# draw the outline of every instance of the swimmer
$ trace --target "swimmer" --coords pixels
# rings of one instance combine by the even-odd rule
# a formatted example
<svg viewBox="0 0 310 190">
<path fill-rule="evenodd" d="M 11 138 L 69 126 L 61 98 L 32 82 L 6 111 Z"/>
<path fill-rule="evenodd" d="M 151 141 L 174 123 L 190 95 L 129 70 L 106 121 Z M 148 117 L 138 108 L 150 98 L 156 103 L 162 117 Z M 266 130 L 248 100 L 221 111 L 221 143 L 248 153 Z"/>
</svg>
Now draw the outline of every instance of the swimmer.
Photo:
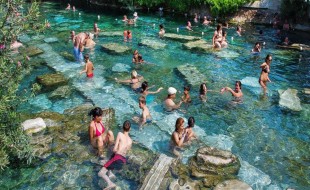
<svg viewBox="0 0 310 190">
<path fill-rule="evenodd" d="M 126 42 L 132 40 L 132 34 L 130 30 L 125 30 L 123 34 L 124 34 L 124 41 Z"/>
<path fill-rule="evenodd" d="M 149 110 L 146 105 L 146 101 L 144 97 L 144 100 L 143 98 L 139 98 L 139 107 L 142 111 L 142 113 L 140 117 L 135 116 L 135 117 L 131 118 L 134 119 L 132 120 L 139 124 L 139 128 L 142 129 L 143 126 L 148 123 L 152 123 L 152 118 L 150 114 Z"/>
<path fill-rule="evenodd" d="M 168 95 L 164 102 L 164 106 L 167 112 L 168 111 L 172 111 L 180 108 L 180 107 L 182 103 L 182 101 L 181 101 L 177 104 L 176 105 L 174 101 L 173 100 L 175 99 L 177 90 L 175 88 L 171 87 L 169 87 L 168 90 Z"/>
<path fill-rule="evenodd" d="M 288 46 L 290 43 L 288 37 L 285 37 L 283 44 L 284 45 Z"/>
<path fill-rule="evenodd" d="M 205 16 L 204 15 L 204 20 L 202 24 L 204 25 L 208 25 L 212 22 Z"/>
<path fill-rule="evenodd" d="M 124 15 L 123 18 L 122 22 L 123 21 L 124 22 L 128 22 L 128 20 L 127 15 Z"/>
<path fill-rule="evenodd" d="M 196 12 L 194 15 L 194 22 L 197 23 L 198 23 L 198 16 Z"/>
<path fill-rule="evenodd" d="M 241 35 L 242 30 L 240 25 L 238 25 L 236 29 L 236 32 L 238 36 L 242 36 Z"/>
<path fill-rule="evenodd" d="M 189 117 L 188 120 L 188 125 L 185 129 L 186 133 L 184 141 L 187 145 L 188 144 L 193 140 L 198 138 L 197 137 L 193 130 L 192 130 L 195 124 L 195 120 L 194 117 Z"/>
<path fill-rule="evenodd" d="M 260 68 L 262 69 L 259 79 L 259 84 L 260 84 L 264 91 L 264 93 L 266 93 L 267 87 L 267 82 L 271 82 L 270 78 L 269 80 L 270 65 L 272 61 L 272 56 L 269 54 L 268 54 L 265 59 L 265 62 L 262 64 L 261 64 Z"/>
<path fill-rule="evenodd" d="M 200 100 L 204 101 L 204 103 L 207 99 L 207 95 L 206 97 L 208 89 L 207 88 L 206 83 L 202 83 L 200 86 L 199 95 Z"/>
<path fill-rule="evenodd" d="M 120 170 L 124 164 L 126 164 L 127 160 L 125 156 L 126 156 L 127 152 L 131 149 L 132 144 L 132 140 L 129 135 L 129 130 L 130 132 L 131 125 L 130 121 L 126 120 L 123 125 L 123 132 L 119 132 L 116 139 L 115 146 L 114 145 L 113 153 L 109 161 L 102 160 L 100 163 L 103 167 L 98 173 L 98 176 L 104 179 L 106 182 L 108 186 L 105 188 L 106 190 L 116 188 L 116 185 L 112 182 L 110 178 L 116 176 L 110 171 L 113 170 Z M 108 171 L 109 175 L 106 175 Z"/>
<path fill-rule="evenodd" d="M 98 35 L 100 31 L 100 28 L 98 26 L 96 22 L 94 22 L 94 27 L 93 25 L 94 32 L 97 36 Z"/>
<path fill-rule="evenodd" d="M 219 49 L 221 48 L 222 36 L 222 26 L 223 25 L 219 24 L 217 26 L 216 32 L 215 30 L 212 40 L 212 43 L 214 48 L 219 48 Z"/>
<path fill-rule="evenodd" d="M 192 31 L 192 26 L 190 21 L 188 21 L 187 24 L 186 29 Z"/>
<path fill-rule="evenodd" d="M 244 95 L 243 94 L 241 90 L 241 85 L 242 85 L 240 81 L 236 81 L 235 86 L 235 90 L 233 90 L 229 87 L 226 87 L 222 88 L 220 92 L 223 93 L 228 91 L 229 92 L 236 98 L 240 98 Z"/>
<path fill-rule="evenodd" d="M 141 54 L 139 54 L 138 50 L 135 50 L 133 54 L 132 62 L 136 64 L 142 64 L 144 61 Z"/>
<path fill-rule="evenodd" d="M 184 93 L 183 91 L 184 94 L 181 98 L 184 103 L 191 103 L 191 98 L 189 93 L 190 91 L 190 87 L 189 86 L 185 86 L 184 89 Z"/>
<path fill-rule="evenodd" d="M 72 6 L 72 11 L 76 12 L 74 11 L 76 11 L 75 6 Z"/>
<path fill-rule="evenodd" d="M 89 112 L 89 116 L 92 116 L 92 120 L 89 126 L 89 136 L 91 144 L 93 147 L 98 149 L 98 155 L 101 156 L 102 156 L 103 152 L 103 149 L 104 145 L 112 145 L 114 142 L 114 137 L 113 132 L 109 130 L 105 130 L 105 128 L 102 122 L 102 118 L 103 112 L 101 108 L 97 107 L 96 107 Z"/>
<path fill-rule="evenodd" d="M 133 20 L 135 21 L 139 18 L 137 12 L 134 12 L 133 17 L 134 17 Z"/>
<path fill-rule="evenodd" d="M 173 154 L 177 156 L 177 157 L 181 157 L 181 152 L 180 154 L 179 148 L 182 147 L 185 141 L 186 135 L 186 129 L 184 127 L 184 120 L 183 118 L 179 118 L 176 120 L 175 129 L 171 136 L 170 145 L 170 149 L 172 150 Z"/>
<path fill-rule="evenodd" d="M 253 53 L 257 53 L 261 52 L 261 50 L 260 43 L 258 42 L 256 42 L 254 48 L 250 51 Z"/>
<path fill-rule="evenodd" d="M 135 70 L 134 69 L 131 73 L 131 79 L 123 80 L 119 80 L 116 78 L 115 77 L 116 82 L 122 83 L 126 83 L 130 84 L 132 89 L 137 92 L 141 91 L 140 90 L 141 82 L 142 79 L 143 81 L 143 76 L 139 76 Z"/>
<path fill-rule="evenodd" d="M 152 87 L 148 87 L 148 82 L 146 81 L 144 81 L 141 86 L 141 92 L 140 90 L 141 95 L 145 97 L 149 94 L 154 94 L 159 93 L 163 88 L 161 87 L 157 89 L 159 90 L 155 91 L 150 91 L 148 90 Z"/>
<path fill-rule="evenodd" d="M 71 8 L 70 4 L 68 2 L 66 9 L 64 10 L 70 10 Z"/>
<path fill-rule="evenodd" d="M 93 72 L 94 68 L 93 63 L 89 60 L 89 56 L 87 53 L 85 56 L 84 54 L 85 68 L 85 69 L 80 72 L 80 74 L 85 73 L 86 73 L 87 78 L 92 78 L 94 76 Z"/>
<path fill-rule="evenodd" d="M 160 38 L 164 37 L 165 31 L 163 24 L 160 24 L 159 26 L 160 30 L 159 33 L 159 37 L 162 37 Z"/>
<path fill-rule="evenodd" d="M 227 33 L 226 31 L 223 31 L 223 34 L 221 43 L 221 47 L 224 48 L 228 46 L 227 39 L 226 41 Z"/>
</svg>

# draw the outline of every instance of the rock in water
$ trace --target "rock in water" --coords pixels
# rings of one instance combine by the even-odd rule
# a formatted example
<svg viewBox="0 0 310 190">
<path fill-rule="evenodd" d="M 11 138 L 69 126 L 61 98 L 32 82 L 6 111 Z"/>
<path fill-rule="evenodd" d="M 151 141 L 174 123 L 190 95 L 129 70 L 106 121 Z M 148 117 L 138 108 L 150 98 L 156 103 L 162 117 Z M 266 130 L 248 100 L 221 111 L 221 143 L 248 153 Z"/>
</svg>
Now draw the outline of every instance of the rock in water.
<svg viewBox="0 0 310 190">
<path fill-rule="evenodd" d="M 131 50 L 132 49 L 128 47 L 117 43 L 106 43 L 108 44 L 104 44 L 100 46 L 106 51 L 113 54 L 118 54 L 129 53 Z"/>
<path fill-rule="evenodd" d="M 242 85 L 246 85 L 247 86 L 260 88 L 260 84 L 258 82 L 258 78 L 252 77 L 245 77 L 245 78 L 241 80 Z"/>
<path fill-rule="evenodd" d="M 51 38 L 46 38 L 45 37 L 44 42 L 49 43 L 58 42 L 58 39 L 55 37 L 49 37 Z"/>
<path fill-rule="evenodd" d="M 299 92 L 295 89 L 290 89 L 290 88 L 286 90 L 278 90 L 278 91 L 280 95 L 280 99 L 279 104 L 284 107 L 288 108 L 294 111 L 301 111 L 302 109 L 300 102 L 300 100 L 298 96 L 297 97 L 297 92 Z"/>
<path fill-rule="evenodd" d="M 231 189 L 240 190 L 252 190 L 252 188 L 247 184 L 241 181 L 235 179 L 233 180 L 228 180 L 221 183 L 217 185 L 214 189 L 215 190 L 233 190 Z"/>
<path fill-rule="evenodd" d="M 115 72 L 129 72 L 131 68 L 130 66 L 125 64 L 119 63 L 115 64 L 112 68 L 112 71 Z"/>
<path fill-rule="evenodd" d="M 21 124 L 24 131 L 25 131 L 29 134 L 35 133 L 40 131 L 46 128 L 46 125 L 43 119 L 41 118 L 37 118 L 35 119 L 30 119 L 25 121 Z"/>
</svg>

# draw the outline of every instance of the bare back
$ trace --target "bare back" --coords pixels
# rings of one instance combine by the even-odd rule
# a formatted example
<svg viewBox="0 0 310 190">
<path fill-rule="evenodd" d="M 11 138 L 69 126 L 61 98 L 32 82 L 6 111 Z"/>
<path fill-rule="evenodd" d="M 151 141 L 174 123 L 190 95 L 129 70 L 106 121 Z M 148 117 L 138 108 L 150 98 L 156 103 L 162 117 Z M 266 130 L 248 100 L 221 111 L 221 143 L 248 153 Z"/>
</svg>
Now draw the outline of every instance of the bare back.
<svg viewBox="0 0 310 190">
<path fill-rule="evenodd" d="M 92 74 L 94 69 L 93 64 L 93 63 L 89 61 L 87 62 L 85 68 L 86 66 L 86 73 L 87 75 Z"/>
<path fill-rule="evenodd" d="M 119 132 L 117 136 L 115 145 L 114 149 L 116 154 L 121 154 L 119 155 L 125 156 L 128 150 L 131 148 L 132 144 L 132 140 L 129 136 L 129 133 L 127 132 L 128 133 L 124 132 L 126 133 Z"/>
</svg>

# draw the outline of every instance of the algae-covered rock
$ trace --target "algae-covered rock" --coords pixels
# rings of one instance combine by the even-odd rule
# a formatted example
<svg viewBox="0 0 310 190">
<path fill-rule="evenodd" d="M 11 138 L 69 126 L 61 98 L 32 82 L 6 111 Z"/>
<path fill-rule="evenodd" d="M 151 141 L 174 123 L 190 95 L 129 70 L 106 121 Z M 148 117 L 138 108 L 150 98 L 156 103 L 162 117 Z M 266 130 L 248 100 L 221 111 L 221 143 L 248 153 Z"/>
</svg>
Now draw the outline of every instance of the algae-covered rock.
<svg viewBox="0 0 310 190">
<path fill-rule="evenodd" d="M 222 182 L 215 187 L 214 190 L 230 190 L 234 189 L 243 190 L 252 190 L 252 188 L 247 184 L 246 183 L 236 179 L 232 179 L 234 180 L 227 180 L 223 182 Z"/>
<path fill-rule="evenodd" d="M 54 37 L 48 37 L 50 38 L 46 38 L 45 37 L 44 42 L 49 43 L 51 43 L 58 42 L 58 38 Z"/>
<path fill-rule="evenodd" d="M 131 48 L 128 47 L 117 43 L 106 43 L 108 44 L 103 44 L 102 47 L 104 50 L 110 53 L 116 54 L 120 54 L 127 53 L 131 51 Z"/>
<path fill-rule="evenodd" d="M 164 49 L 165 48 L 167 44 L 161 42 L 157 39 L 145 38 L 147 39 L 142 39 L 139 44 L 140 45 L 142 45 L 147 46 L 156 50 L 160 49 Z"/>
<path fill-rule="evenodd" d="M 63 86 L 58 87 L 56 90 L 54 90 L 49 96 L 49 98 L 54 99 L 64 98 L 68 98 L 71 95 L 72 91 L 71 87 L 67 85 Z"/>
<path fill-rule="evenodd" d="M 201 39 L 200 40 L 187 42 L 188 43 L 183 44 L 183 48 L 184 47 L 190 50 L 206 51 L 212 50 L 211 49 L 213 48 L 212 44 L 208 44 L 205 40 Z"/>
<path fill-rule="evenodd" d="M 64 51 L 59 54 L 64 57 L 66 60 L 74 62 L 76 61 L 74 55 L 73 54 L 66 51 Z"/>
<path fill-rule="evenodd" d="M 44 51 L 36 47 L 32 46 L 29 47 L 23 48 L 20 50 L 21 55 L 22 54 L 24 54 L 30 57 L 31 57 L 44 53 Z"/>
<path fill-rule="evenodd" d="M 30 145 L 32 146 L 33 150 L 34 157 L 35 156 L 41 158 L 45 158 L 49 156 L 51 153 L 51 144 L 53 140 L 53 139 L 52 135 L 41 135 L 37 136 L 34 136 L 30 137 Z"/>
<path fill-rule="evenodd" d="M 64 85 L 68 83 L 68 81 L 63 75 L 59 73 L 54 73 L 56 74 L 45 74 L 37 77 L 37 82 L 42 85 L 45 89 L 46 90 L 51 90 L 59 86 L 60 86 Z"/>
<path fill-rule="evenodd" d="M 182 35 L 171 33 L 166 33 L 164 36 L 164 37 L 172 40 L 185 41 L 192 41 L 201 39 L 200 37 L 192 36 Z"/>
<path fill-rule="evenodd" d="M 25 121 L 21 124 L 24 131 L 29 134 L 38 132 L 45 129 L 46 127 L 46 125 L 43 119 L 41 118 L 38 118 L 34 119 L 30 119 Z"/>
<path fill-rule="evenodd" d="M 300 102 L 300 100 L 298 96 L 297 95 L 298 91 L 295 89 L 290 89 L 290 88 L 286 90 L 278 90 L 280 97 L 280 99 L 279 104 L 284 107 L 288 108 L 294 111 L 301 111 L 302 109 Z"/>
<path fill-rule="evenodd" d="M 114 31 L 112 32 L 101 32 L 100 31 L 99 36 L 123 36 L 123 32 L 121 31 Z"/>
<path fill-rule="evenodd" d="M 202 83 L 207 81 L 205 76 L 198 71 L 196 67 L 192 66 L 193 65 L 185 64 L 187 65 L 182 65 L 177 67 L 177 70 L 184 76 L 186 81 L 191 85 L 198 85 Z"/>
<path fill-rule="evenodd" d="M 179 182 L 181 181 L 177 179 L 172 182 L 171 183 L 169 187 L 169 190 L 193 190 L 200 189 L 197 187 L 199 183 L 198 181 L 193 181 Z"/>
</svg>

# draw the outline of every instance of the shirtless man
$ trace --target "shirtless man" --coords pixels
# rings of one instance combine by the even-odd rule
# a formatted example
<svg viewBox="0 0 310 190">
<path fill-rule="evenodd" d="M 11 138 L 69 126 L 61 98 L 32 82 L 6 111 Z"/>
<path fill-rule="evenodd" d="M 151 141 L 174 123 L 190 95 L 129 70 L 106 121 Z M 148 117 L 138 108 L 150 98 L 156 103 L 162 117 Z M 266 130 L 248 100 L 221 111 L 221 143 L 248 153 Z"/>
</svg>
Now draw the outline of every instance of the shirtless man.
<svg viewBox="0 0 310 190">
<path fill-rule="evenodd" d="M 85 73 L 86 73 L 87 78 L 92 78 L 94 76 L 93 72 L 94 68 L 93 63 L 89 60 L 89 56 L 87 53 L 84 57 L 85 63 L 85 69 L 80 72 L 80 74 Z"/>
<path fill-rule="evenodd" d="M 129 133 L 131 125 L 130 121 L 126 120 L 123 125 L 123 133 L 119 132 L 116 139 L 115 146 L 113 150 L 114 154 L 112 155 L 110 160 L 106 162 L 106 161 L 102 160 L 100 164 L 104 167 L 99 171 L 98 176 L 103 178 L 107 183 L 109 185 L 104 189 L 106 190 L 111 189 L 116 187 L 116 185 L 111 181 L 110 177 L 114 176 L 114 175 L 111 171 L 111 170 L 116 169 L 121 169 L 122 165 L 126 164 L 126 160 L 125 156 L 128 150 L 131 148 L 132 144 L 132 140 L 129 135 Z M 109 169 L 109 176 L 107 176 L 107 173 Z"/>
<path fill-rule="evenodd" d="M 139 127 L 140 129 L 142 128 L 144 124 L 149 123 L 153 122 L 152 121 L 152 118 L 150 114 L 149 110 L 146 105 L 146 101 L 145 98 L 139 98 L 139 108 L 142 109 L 142 113 L 141 117 L 136 117 L 138 116 L 133 117 L 133 120 L 138 123 L 139 123 Z"/>
<path fill-rule="evenodd" d="M 180 107 L 182 103 L 182 101 L 181 101 L 177 104 L 175 104 L 173 100 L 174 100 L 176 96 L 175 95 L 177 91 L 175 88 L 171 87 L 169 87 L 168 90 L 168 95 L 165 101 L 164 102 L 165 107 L 167 111 L 172 111 L 180 108 Z"/>
<path fill-rule="evenodd" d="M 234 96 L 236 98 L 240 98 L 244 95 L 243 94 L 241 90 L 241 85 L 242 85 L 240 81 L 236 81 L 235 86 L 235 90 L 233 90 L 229 87 L 226 87 L 222 88 L 220 92 L 223 93 L 227 91 L 231 93 L 233 97 Z"/>
</svg>

